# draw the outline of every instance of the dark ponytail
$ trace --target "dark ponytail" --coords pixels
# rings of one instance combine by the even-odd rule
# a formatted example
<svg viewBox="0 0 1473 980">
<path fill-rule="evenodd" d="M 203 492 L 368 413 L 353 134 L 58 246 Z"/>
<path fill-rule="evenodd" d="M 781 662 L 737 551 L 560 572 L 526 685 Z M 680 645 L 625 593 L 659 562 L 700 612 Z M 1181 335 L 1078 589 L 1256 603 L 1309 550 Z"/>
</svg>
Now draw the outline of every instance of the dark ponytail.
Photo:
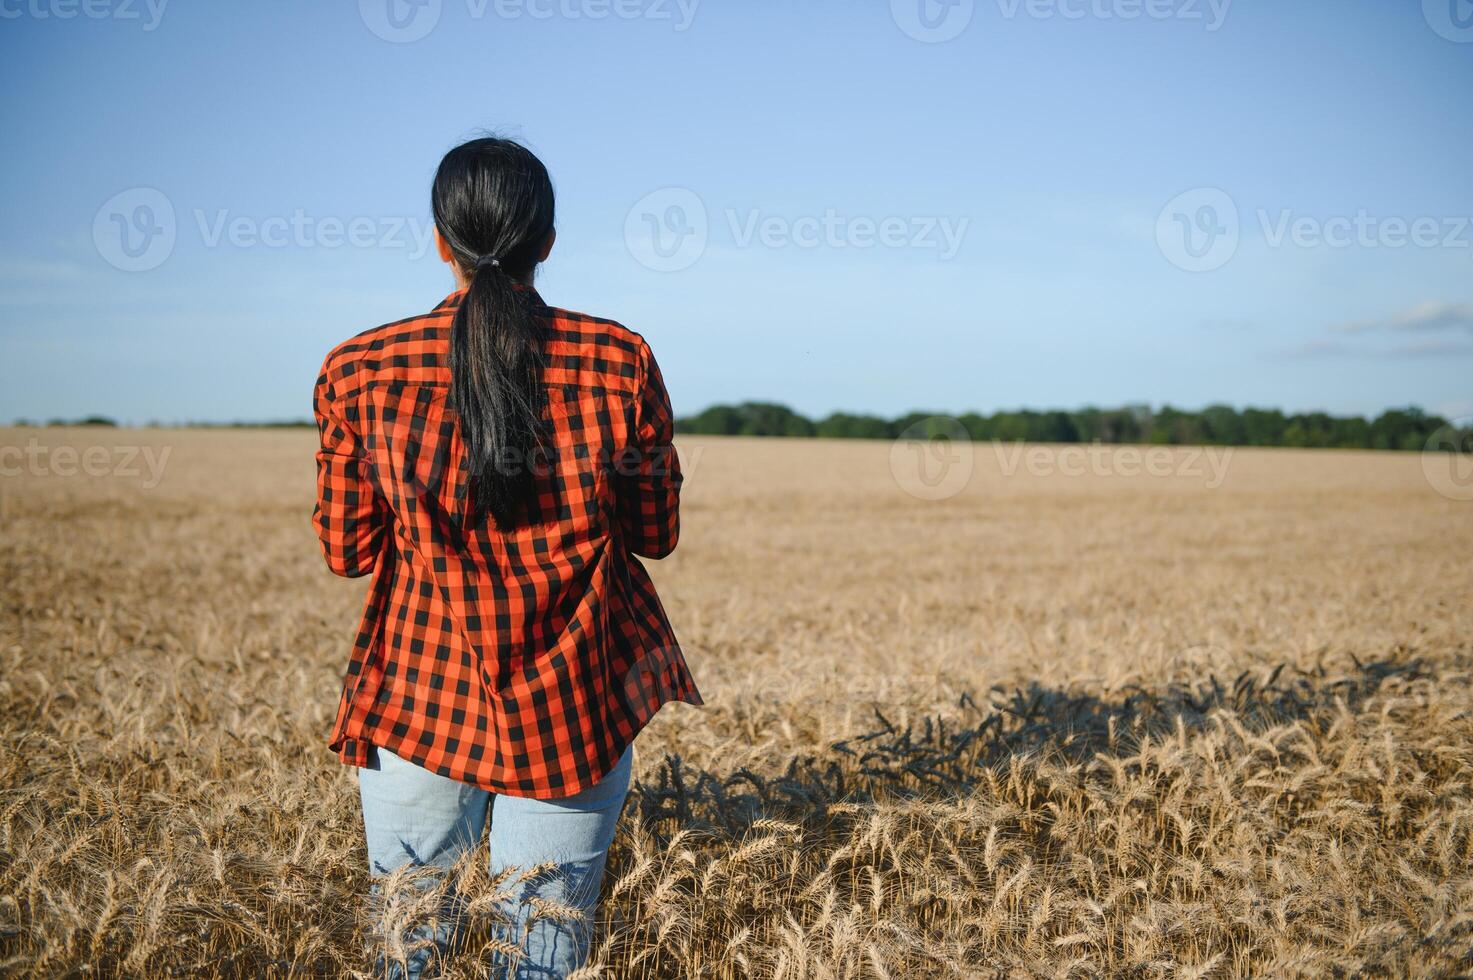
<svg viewBox="0 0 1473 980">
<path fill-rule="evenodd" d="M 473 502 L 478 513 L 489 513 L 501 526 L 515 525 L 535 508 L 537 490 L 534 471 L 539 453 L 544 450 L 541 324 L 534 312 L 530 292 L 515 285 L 529 285 L 554 227 L 554 194 L 546 167 L 529 151 L 513 141 L 481 137 L 447 152 L 437 170 L 432 192 L 433 220 L 470 286 L 454 318 L 450 344 L 451 389 L 448 400 L 458 419 L 470 471 Z"/>
</svg>

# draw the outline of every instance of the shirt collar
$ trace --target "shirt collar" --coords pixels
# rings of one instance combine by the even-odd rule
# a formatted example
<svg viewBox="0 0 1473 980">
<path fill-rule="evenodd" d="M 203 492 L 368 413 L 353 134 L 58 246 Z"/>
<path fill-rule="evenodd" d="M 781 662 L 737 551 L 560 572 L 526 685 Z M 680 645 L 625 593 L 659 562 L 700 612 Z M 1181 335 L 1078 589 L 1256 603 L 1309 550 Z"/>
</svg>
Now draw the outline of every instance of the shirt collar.
<svg viewBox="0 0 1473 980">
<path fill-rule="evenodd" d="M 452 292 L 434 308 L 433 312 L 441 312 L 458 308 L 469 288 L 463 287 Z M 533 286 L 520 283 L 513 283 L 513 289 L 523 291 L 529 294 L 534 306 L 541 307 L 546 305 L 537 291 Z"/>
</svg>

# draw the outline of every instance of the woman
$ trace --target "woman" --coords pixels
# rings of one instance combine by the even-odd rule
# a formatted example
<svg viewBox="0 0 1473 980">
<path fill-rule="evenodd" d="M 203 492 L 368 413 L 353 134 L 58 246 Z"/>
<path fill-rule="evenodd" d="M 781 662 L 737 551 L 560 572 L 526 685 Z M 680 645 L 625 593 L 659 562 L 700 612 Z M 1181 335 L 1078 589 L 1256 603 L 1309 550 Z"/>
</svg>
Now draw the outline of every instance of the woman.
<svg viewBox="0 0 1473 980">
<path fill-rule="evenodd" d="M 428 313 L 362 333 L 329 353 L 315 388 L 315 410 L 321 435 L 314 523 L 329 567 L 340 576 L 373 576 L 330 744 L 344 762 L 358 767 L 368 856 L 375 877 L 412 864 L 443 870 L 478 843 L 489 812 L 491 873 L 554 862 L 558 872 L 522 881 L 505 917 L 522 952 L 517 976 L 561 977 L 584 961 L 605 858 L 629 784 L 632 740 L 664 701 L 702 702 L 653 586 L 637 557 L 662 558 L 677 544 L 680 470 L 672 444 L 672 415 L 662 378 L 645 340 L 617 323 L 546 306 L 530 283 L 555 243 L 553 188 L 536 156 L 512 141 L 484 137 L 452 149 L 440 163 L 431 192 L 439 252 L 454 272 L 458 288 Z M 412 977 L 443 954 L 455 931 L 451 914 L 407 961 Z M 562 918 L 531 915 L 533 898 L 574 908 Z"/>
</svg>

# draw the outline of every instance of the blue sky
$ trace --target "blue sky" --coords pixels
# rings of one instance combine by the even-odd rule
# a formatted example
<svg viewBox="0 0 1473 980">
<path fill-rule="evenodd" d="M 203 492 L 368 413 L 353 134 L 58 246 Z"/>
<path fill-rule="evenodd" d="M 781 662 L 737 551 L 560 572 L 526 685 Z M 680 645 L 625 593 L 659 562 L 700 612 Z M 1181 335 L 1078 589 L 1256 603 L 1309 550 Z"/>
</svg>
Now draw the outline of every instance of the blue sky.
<svg viewBox="0 0 1473 980">
<path fill-rule="evenodd" d="M 322 354 L 351 333 L 428 309 L 452 287 L 426 238 L 429 181 L 442 152 L 485 127 L 524 139 L 549 165 L 559 192 L 559 243 L 538 284 L 548 302 L 625 321 L 653 343 L 679 413 L 748 398 L 782 401 L 810 414 L 1160 403 L 1262 405 L 1363 414 L 1412 403 L 1451 415 L 1473 415 L 1473 127 L 1473 5 L 1467 0 L 955 0 L 416 0 L 229 3 L 175 0 L 0 0 L 0 117 L 6 137 L 0 220 L 0 419 L 107 413 L 129 421 L 304 417 Z"/>
</svg>

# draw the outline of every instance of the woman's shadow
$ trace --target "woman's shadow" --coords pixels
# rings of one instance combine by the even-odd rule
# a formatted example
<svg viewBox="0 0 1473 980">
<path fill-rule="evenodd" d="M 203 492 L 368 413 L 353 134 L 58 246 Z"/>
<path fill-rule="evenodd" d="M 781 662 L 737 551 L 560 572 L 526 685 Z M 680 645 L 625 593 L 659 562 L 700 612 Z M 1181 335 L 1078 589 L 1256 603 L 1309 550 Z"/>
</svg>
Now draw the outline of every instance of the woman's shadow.
<svg viewBox="0 0 1473 980">
<path fill-rule="evenodd" d="M 1255 733 L 1329 710 L 1341 699 L 1353 712 L 1391 677 L 1407 681 L 1433 676 L 1426 662 L 1399 652 L 1387 659 L 1364 663 L 1352 657 L 1353 666 L 1333 672 L 1323 665 L 1307 670 L 1285 665 L 1245 672 L 1229 683 L 1212 675 L 1196 684 L 1174 683 L 1154 688 L 1132 685 L 1103 697 L 1033 684 L 1010 692 L 994 687 L 983 703 L 964 693 L 951 716 L 932 715 L 900 728 L 876 708 L 874 729 L 831 744 L 825 751 L 791 757 L 783 771 L 760 774 L 745 768 L 723 772 L 691 766 L 678 755 L 667 756 L 654 779 L 637 781 L 631 792 L 629 806 L 645 828 L 663 841 L 684 830 L 718 831 L 740 838 L 758 820 L 776 820 L 805 826 L 826 822 L 835 804 L 864 804 L 886 799 L 944 799 L 966 795 L 978 786 L 987 771 L 1016 757 L 1049 759 L 1069 764 L 1085 763 L 1101 752 L 1126 754 L 1142 738 L 1178 730 L 1201 730 L 1228 711 L 1242 728 Z"/>
</svg>

